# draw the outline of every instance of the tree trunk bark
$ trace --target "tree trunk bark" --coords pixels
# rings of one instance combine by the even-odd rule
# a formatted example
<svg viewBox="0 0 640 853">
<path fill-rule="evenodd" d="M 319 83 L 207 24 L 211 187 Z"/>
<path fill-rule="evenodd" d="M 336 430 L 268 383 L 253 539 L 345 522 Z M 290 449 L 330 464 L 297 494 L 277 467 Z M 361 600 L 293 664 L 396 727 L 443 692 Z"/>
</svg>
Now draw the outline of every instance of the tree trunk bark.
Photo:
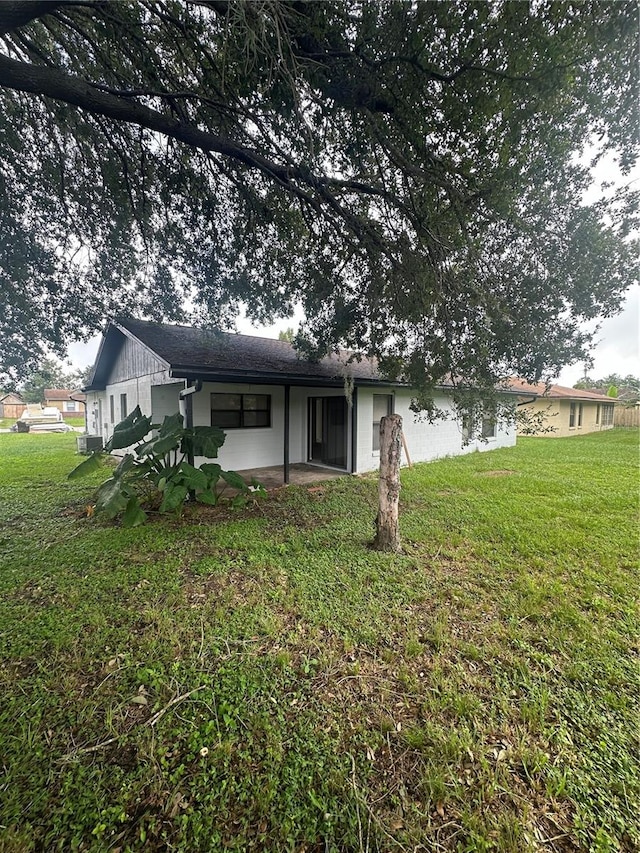
<svg viewBox="0 0 640 853">
<path fill-rule="evenodd" d="M 402 418 L 395 413 L 382 418 L 380 424 L 380 465 L 379 488 L 379 509 L 376 521 L 376 536 L 372 545 L 376 550 L 387 551 L 397 553 L 401 551 L 398 520 L 398 514 L 400 487 L 400 459 L 402 428 Z"/>
</svg>

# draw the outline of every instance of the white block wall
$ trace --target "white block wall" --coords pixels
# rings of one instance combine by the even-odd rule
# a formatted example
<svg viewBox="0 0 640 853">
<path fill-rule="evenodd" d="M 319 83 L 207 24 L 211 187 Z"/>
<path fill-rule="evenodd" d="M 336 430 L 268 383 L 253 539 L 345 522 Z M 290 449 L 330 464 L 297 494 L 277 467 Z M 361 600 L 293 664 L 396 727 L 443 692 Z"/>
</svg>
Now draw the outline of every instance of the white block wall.
<svg viewBox="0 0 640 853">
<path fill-rule="evenodd" d="M 358 447 L 357 472 L 376 470 L 379 465 L 379 453 L 373 451 L 373 394 L 394 394 L 394 412 L 402 416 L 404 433 L 410 457 L 412 462 L 428 461 L 446 456 L 461 455 L 478 450 L 483 451 L 514 445 L 516 441 L 515 427 L 502 423 L 497 424 L 496 437 L 483 441 L 476 438 L 463 448 L 461 424 L 456 417 L 451 400 L 443 395 L 436 397 L 436 406 L 446 412 L 448 416 L 432 424 L 410 410 L 411 394 L 407 389 L 392 389 L 381 387 L 377 389 L 358 389 Z M 401 464 L 406 464 L 404 450 Z"/>
<path fill-rule="evenodd" d="M 114 426 L 122 420 L 121 405 L 121 394 L 127 394 L 127 413 L 129 413 L 138 405 L 144 415 L 154 415 L 152 403 L 152 387 L 176 382 L 170 379 L 167 370 L 153 374 L 107 385 L 105 391 L 90 392 L 87 396 L 87 417 L 89 433 L 103 436 L 105 443 L 113 433 Z M 110 415 L 110 396 L 114 397 L 114 418 L 112 423 Z M 102 400 L 102 420 L 98 422 L 98 401 Z M 179 388 L 184 387 L 184 382 L 179 382 Z"/>
<path fill-rule="evenodd" d="M 495 437 L 484 441 L 476 438 L 463 448 L 461 425 L 455 414 L 451 401 L 444 394 L 436 398 L 436 405 L 449 416 L 432 424 L 410 411 L 411 393 L 406 389 L 392 389 L 383 386 L 378 388 L 359 388 L 357 394 L 357 472 L 362 473 L 378 469 L 379 453 L 373 451 L 373 394 L 392 394 L 394 402 L 393 411 L 402 416 L 405 436 L 412 463 L 514 445 L 517 439 L 514 425 L 498 424 Z M 218 459 L 223 468 L 237 470 L 282 465 L 284 460 L 284 387 L 279 385 L 259 385 L 204 383 L 201 391 L 192 395 L 194 425 L 211 425 L 211 393 L 271 394 L 271 427 L 226 430 L 226 439 Z M 179 391 L 185 386 L 184 382 L 171 379 L 167 371 L 107 386 L 106 392 L 89 392 L 87 402 L 89 433 L 102 435 L 105 442 L 112 435 L 114 425 L 120 421 L 120 395 L 126 392 L 128 412 L 138 404 L 143 414 L 152 416 L 154 424 L 179 410 Z M 291 387 L 290 392 L 290 464 L 308 461 L 308 398 L 316 396 L 343 396 L 342 388 Z M 347 470 L 351 470 L 351 415 L 349 411 L 347 442 L 348 455 Z M 97 400 L 102 398 L 102 425 L 96 425 Z M 110 420 L 109 398 L 114 395 L 114 424 Z M 196 464 L 201 464 L 206 459 L 196 458 Z"/>
</svg>

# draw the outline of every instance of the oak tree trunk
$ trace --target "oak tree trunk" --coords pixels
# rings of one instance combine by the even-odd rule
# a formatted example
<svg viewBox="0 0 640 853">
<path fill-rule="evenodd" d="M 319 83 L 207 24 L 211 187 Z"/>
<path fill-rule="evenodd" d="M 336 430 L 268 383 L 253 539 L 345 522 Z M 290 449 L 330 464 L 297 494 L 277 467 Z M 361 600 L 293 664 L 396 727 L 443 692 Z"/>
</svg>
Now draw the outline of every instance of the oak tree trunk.
<svg viewBox="0 0 640 853">
<path fill-rule="evenodd" d="M 373 543 L 375 549 L 383 551 L 397 552 L 401 551 L 399 533 L 398 514 L 400 487 L 400 460 L 402 429 L 402 418 L 395 413 L 382 418 L 380 424 L 380 465 L 379 488 L 379 508 L 376 523 L 376 536 Z"/>
</svg>

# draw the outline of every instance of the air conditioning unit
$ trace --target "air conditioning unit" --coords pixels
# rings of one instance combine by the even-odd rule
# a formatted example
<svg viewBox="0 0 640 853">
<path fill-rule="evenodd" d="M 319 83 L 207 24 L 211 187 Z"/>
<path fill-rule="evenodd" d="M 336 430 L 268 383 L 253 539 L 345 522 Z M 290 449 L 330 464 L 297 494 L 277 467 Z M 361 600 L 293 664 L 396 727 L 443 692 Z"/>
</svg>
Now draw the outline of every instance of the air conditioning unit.
<svg viewBox="0 0 640 853">
<path fill-rule="evenodd" d="M 79 453 L 87 455 L 93 452 L 99 452 L 103 450 L 103 441 L 102 436 L 96 435 L 82 435 L 77 437 L 77 449 Z"/>
</svg>

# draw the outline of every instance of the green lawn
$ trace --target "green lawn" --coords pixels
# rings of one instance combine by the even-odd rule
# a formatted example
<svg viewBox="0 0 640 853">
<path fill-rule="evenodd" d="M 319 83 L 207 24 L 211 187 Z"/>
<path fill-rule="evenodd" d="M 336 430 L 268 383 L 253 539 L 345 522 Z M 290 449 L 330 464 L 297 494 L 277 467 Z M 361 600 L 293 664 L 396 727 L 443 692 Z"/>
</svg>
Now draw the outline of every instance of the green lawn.
<svg viewBox="0 0 640 853">
<path fill-rule="evenodd" d="M 95 482 L 65 480 L 75 461 L 75 435 L 0 435 L 0 767 L 0 851 L 291 851 L 311 853 L 354 851 L 632 851 L 640 849 L 637 697 L 638 445 L 636 432 L 618 430 L 579 438 L 523 440 L 514 448 L 447 460 L 403 471 L 401 530 L 406 553 L 399 558 L 370 551 L 376 498 L 375 478 L 343 478 L 314 489 L 288 488 L 245 510 L 195 508 L 131 531 L 85 516 Z"/>
</svg>

